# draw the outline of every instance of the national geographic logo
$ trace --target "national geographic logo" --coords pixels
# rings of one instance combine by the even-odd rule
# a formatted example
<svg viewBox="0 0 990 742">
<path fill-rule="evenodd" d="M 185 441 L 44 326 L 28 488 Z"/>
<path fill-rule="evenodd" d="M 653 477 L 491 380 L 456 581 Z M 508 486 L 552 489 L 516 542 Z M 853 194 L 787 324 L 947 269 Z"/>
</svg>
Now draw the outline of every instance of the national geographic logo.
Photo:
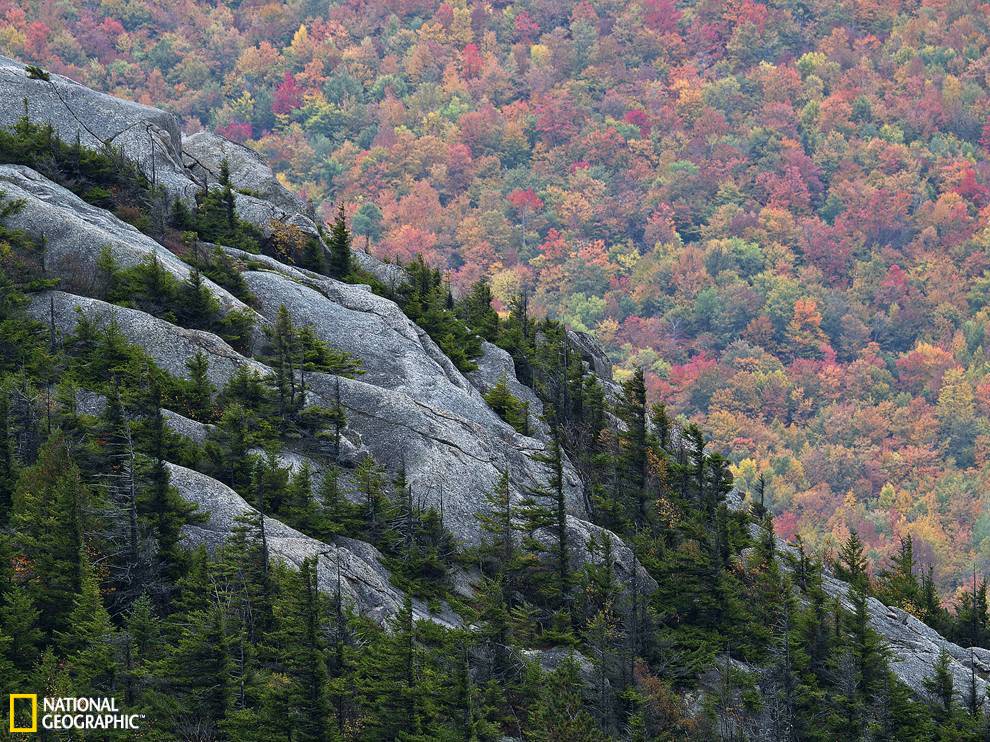
<svg viewBox="0 0 990 742">
<path fill-rule="evenodd" d="M 145 714 L 127 714 L 119 711 L 117 699 L 110 697 L 43 697 L 42 702 L 42 713 L 40 717 L 40 729 L 51 731 L 92 730 L 139 730 Z M 9 694 L 9 733 L 37 733 L 39 729 L 39 706 L 37 694 Z"/>
<path fill-rule="evenodd" d="M 9 731 L 12 733 L 33 733 L 38 731 L 37 698 L 37 694 L 10 694 L 9 701 Z M 23 726 L 23 722 L 18 723 L 18 719 L 23 718 L 23 710 L 20 715 L 17 713 L 21 708 L 28 705 L 30 706 L 30 726 Z"/>
</svg>

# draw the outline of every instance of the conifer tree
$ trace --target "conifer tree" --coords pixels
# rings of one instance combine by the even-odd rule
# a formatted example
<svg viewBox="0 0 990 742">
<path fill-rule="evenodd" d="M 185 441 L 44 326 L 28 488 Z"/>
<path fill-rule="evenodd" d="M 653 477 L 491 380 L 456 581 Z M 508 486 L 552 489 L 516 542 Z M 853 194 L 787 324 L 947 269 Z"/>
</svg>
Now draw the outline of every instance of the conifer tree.
<svg viewBox="0 0 990 742">
<path fill-rule="evenodd" d="M 529 544 L 531 549 L 542 550 L 542 546 L 531 536 L 535 531 L 547 528 L 551 535 L 550 557 L 554 576 L 552 580 L 552 594 L 557 602 L 567 602 L 571 586 L 570 559 L 570 548 L 567 524 L 566 496 L 563 473 L 563 454 L 558 430 L 554 430 L 546 451 L 530 456 L 533 460 L 546 465 L 549 470 L 549 479 L 546 486 L 532 491 L 525 499 L 519 511 L 523 526 L 530 535 Z"/>
<path fill-rule="evenodd" d="M 319 593 L 315 560 L 307 557 L 300 566 L 298 574 L 286 574 L 281 577 L 284 584 L 275 607 L 276 624 L 269 638 L 277 645 L 280 663 L 293 681 L 285 701 L 292 738 L 302 740 L 327 740 L 329 717 L 325 637 L 323 626 L 326 607 Z"/>
<path fill-rule="evenodd" d="M 68 610 L 80 588 L 81 578 L 79 556 L 82 545 L 89 492 L 82 482 L 79 469 L 69 454 L 68 444 L 57 429 L 42 447 L 35 464 L 22 470 L 15 488 L 11 524 L 13 531 L 11 546 L 14 552 L 30 558 L 33 570 L 29 581 L 40 615 L 41 627 L 46 630 L 65 627 Z"/>
<path fill-rule="evenodd" d="M 7 643 L 0 648 L 0 667 L 3 667 L 5 661 L 9 663 L 11 683 L 17 678 L 26 679 L 40 656 L 44 636 L 40 628 L 40 612 L 36 607 L 31 594 L 26 588 L 13 583 L 0 597 L 0 644 Z"/>
<path fill-rule="evenodd" d="M 79 556 L 80 573 L 80 588 L 66 621 L 66 631 L 56 631 L 55 638 L 62 655 L 66 657 L 67 670 L 77 694 L 95 696 L 104 694 L 112 689 L 116 670 L 114 654 L 114 643 L 115 631 L 101 596 L 98 582 L 88 556 L 82 551 Z"/>
<path fill-rule="evenodd" d="M 930 696 L 931 701 L 936 711 L 936 717 L 942 721 L 948 720 L 951 716 L 956 703 L 955 696 L 954 682 L 950 666 L 951 659 L 947 652 L 943 649 L 940 653 L 934 667 L 932 676 L 924 680 L 924 685 Z"/>
<path fill-rule="evenodd" d="M 526 406 L 516 397 L 509 390 L 504 374 L 493 387 L 483 395 L 486 402 L 501 418 L 519 432 L 524 434 L 528 429 L 528 412 Z"/>
<path fill-rule="evenodd" d="M 209 421 L 211 417 L 212 405 L 212 397 L 214 389 L 209 379 L 209 362 L 205 353 L 198 351 L 195 355 L 187 360 L 186 365 L 189 372 L 190 380 L 188 399 L 188 406 L 192 416 L 201 421 Z"/>
<path fill-rule="evenodd" d="M 834 566 L 836 577 L 864 591 L 867 589 L 867 561 L 864 555 L 864 546 L 854 528 L 847 539 L 842 544 Z"/>
<path fill-rule="evenodd" d="M 347 226 L 344 205 L 342 201 L 338 207 L 338 211 L 330 231 L 328 270 L 330 276 L 339 279 L 345 279 L 351 272 L 352 268 L 351 245 L 351 234 Z"/>
<path fill-rule="evenodd" d="M 622 497 L 626 505 L 626 511 L 631 522 L 639 527 L 643 524 L 647 516 L 648 449 L 649 445 L 645 381 L 642 370 L 638 368 L 631 378 L 623 384 L 623 394 L 618 413 L 627 428 L 619 434 L 619 464 L 620 480 L 623 491 Z"/>
<path fill-rule="evenodd" d="M 493 297 L 488 279 L 480 279 L 456 304 L 456 313 L 471 330 L 487 340 L 494 342 L 498 340 L 500 324 L 499 316 L 492 306 Z"/>
<path fill-rule="evenodd" d="M 528 721 L 524 731 L 526 740 L 534 742 L 555 742 L 559 740 L 568 740 L 572 742 L 595 742 L 603 738 L 602 732 L 589 712 L 583 708 L 581 696 L 582 682 L 579 676 L 577 663 L 570 657 L 541 681 L 537 697 L 530 709 Z"/>
</svg>

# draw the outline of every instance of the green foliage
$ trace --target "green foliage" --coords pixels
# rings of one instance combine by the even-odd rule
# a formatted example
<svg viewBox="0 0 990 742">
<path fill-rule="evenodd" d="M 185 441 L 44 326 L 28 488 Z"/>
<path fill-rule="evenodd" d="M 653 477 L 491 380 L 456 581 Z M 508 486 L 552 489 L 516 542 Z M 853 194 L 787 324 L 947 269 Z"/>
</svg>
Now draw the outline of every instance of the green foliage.
<svg viewBox="0 0 990 742">
<path fill-rule="evenodd" d="M 504 374 L 491 389 L 483 395 L 486 402 L 501 418 L 523 435 L 529 435 L 528 410 L 528 405 L 522 402 L 509 391 Z"/>
<path fill-rule="evenodd" d="M 400 305 L 407 316 L 426 331 L 448 357 L 463 372 L 477 369 L 474 359 L 480 356 L 482 351 L 479 337 L 457 317 L 453 310 L 453 300 L 439 270 L 432 269 L 418 257 L 405 268 L 410 277 L 408 285 L 403 287 L 400 299 Z"/>
<path fill-rule="evenodd" d="M 329 263 L 327 267 L 330 276 L 343 280 L 350 276 L 352 269 L 351 244 L 351 233 L 347 226 L 343 203 L 341 203 L 331 229 L 329 241 Z"/>
<path fill-rule="evenodd" d="M 160 194 L 135 165 L 110 146 L 98 149 L 80 146 L 79 138 L 73 144 L 62 141 L 51 126 L 34 123 L 25 115 L 10 129 L 0 130 L 0 161 L 26 165 L 96 206 L 112 209 L 117 216 L 146 232 L 160 232 L 160 224 L 156 225 L 153 215 L 159 210 Z M 36 79 L 48 79 L 47 73 L 34 66 Z"/>
<path fill-rule="evenodd" d="M 123 306 L 135 308 L 180 325 L 213 332 L 228 341 L 236 348 L 244 349 L 248 346 L 254 322 L 251 314 L 243 310 L 221 311 L 219 299 L 205 282 L 197 267 L 191 270 L 185 280 L 180 281 L 166 269 L 155 253 L 129 269 L 120 267 L 110 249 L 104 247 L 97 262 L 105 300 Z"/>
<path fill-rule="evenodd" d="M 27 65 L 25 68 L 28 78 L 37 80 L 50 81 L 50 74 L 41 68 L 35 65 Z"/>
</svg>

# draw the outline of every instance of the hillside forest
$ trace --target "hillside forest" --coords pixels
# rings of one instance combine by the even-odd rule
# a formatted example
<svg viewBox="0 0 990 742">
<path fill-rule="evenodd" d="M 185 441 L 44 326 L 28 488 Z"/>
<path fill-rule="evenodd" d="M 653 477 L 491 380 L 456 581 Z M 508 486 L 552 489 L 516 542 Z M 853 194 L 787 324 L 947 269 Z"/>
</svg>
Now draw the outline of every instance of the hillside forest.
<svg viewBox="0 0 990 742">
<path fill-rule="evenodd" d="M 870 627 L 873 596 L 911 612 L 963 646 L 990 648 L 986 582 L 974 583 L 957 604 L 945 607 L 908 534 L 884 570 L 869 574 L 864 542 L 852 531 L 827 566 L 848 585 L 848 606 L 826 588 L 822 559 L 800 542 L 785 548 L 777 538 L 762 479 L 746 504 L 733 497 L 733 466 L 695 424 L 676 421 L 662 403 L 649 403 L 645 373 L 635 372 L 615 391 L 586 369 L 560 322 L 530 315 L 523 292 L 500 318 L 485 280 L 455 300 L 440 271 L 414 260 L 406 268 L 410 280 L 390 296 L 440 344 L 462 349 L 453 359 L 465 371 L 479 358 L 482 336 L 504 348 L 544 404 L 548 445 L 532 454 L 550 475 L 520 501 L 509 498 L 509 472 L 488 492 L 478 493 L 481 541 L 467 549 L 447 531 L 442 510 L 417 502 L 401 468 L 390 472 L 369 456 L 347 469 L 336 464 L 346 410 L 307 403 L 307 381 L 321 374 L 353 379 L 364 372 L 358 359 L 328 345 L 281 307 L 255 354 L 272 371 L 264 376 L 243 365 L 220 390 L 212 385 L 206 354 L 192 355 L 181 378 L 164 370 L 111 319 L 100 325 L 82 311 L 68 334 L 26 310 L 54 282 L 43 270 L 44 242 L 7 224 L 26 203 L 7 198 L 0 210 L 0 598 L 0 676 L 12 688 L 36 688 L 57 696 L 110 696 L 147 717 L 140 736 L 153 740 L 530 740 L 541 741 L 767 739 L 973 740 L 986 738 L 989 723 L 973 670 L 966 688 L 954 681 L 947 652 L 935 658 L 919 697 L 892 673 L 887 642 Z M 30 166 L 100 206 L 118 210 L 194 267 L 182 282 L 163 269 L 155 255 L 126 269 L 104 250 L 93 288 L 104 300 L 188 328 L 216 333 L 246 351 L 251 315 L 235 311 L 222 315 L 204 274 L 252 305 L 238 261 L 190 248 L 204 240 L 233 240 L 250 255 L 278 256 L 278 236 L 264 237 L 229 209 L 233 194 L 224 166 L 218 188 L 201 193 L 193 210 L 178 203 L 162 225 L 147 210 L 159 200 L 143 175 L 111 151 L 85 150 L 26 118 L 0 136 L 0 160 Z M 359 612 L 335 590 L 318 589 L 320 553 L 292 569 L 270 557 L 264 514 L 322 541 L 353 537 L 377 546 L 404 600 L 383 627 Z M 190 548 L 182 533 L 211 517 L 180 497 L 172 480 L 177 465 L 212 476 L 255 506 L 237 518 L 229 539 L 214 550 Z M 563 473 L 565 452 L 587 483 L 591 518 L 623 540 L 643 569 L 620 581 L 617 541 L 606 531 L 581 546 L 594 558 L 578 560 L 566 518 Z M 350 222 L 338 213 L 323 251 L 302 250 L 295 257 L 320 273 L 389 293 L 353 262 Z M 486 396 L 505 421 L 526 431 L 525 404 L 499 383 Z M 291 472 L 277 456 L 288 443 L 315 456 L 323 473 L 318 485 L 308 465 Z M 167 423 L 176 414 L 211 426 L 202 443 L 175 433 Z M 457 590 L 455 575 L 474 574 L 472 591 Z M 459 616 L 457 626 L 438 621 L 445 607 Z M 428 617 L 414 617 L 413 600 L 426 605 Z M 103 401 L 84 410 L 80 398 Z"/>
<path fill-rule="evenodd" d="M 417 256 L 444 273 L 457 296 L 485 276 L 500 313 L 523 291 L 533 314 L 592 331 L 610 352 L 624 379 L 642 367 L 650 398 L 703 427 L 746 491 L 763 475 L 778 534 L 833 551 L 855 529 L 875 566 L 894 555 L 907 535 L 947 596 L 961 590 L 972 567 L 990 569 L 990 379 L 985 351 L 990 302 L 989 17 L 976 0 L 587 1 L 529 0 L 490 2 L 415 0 L 359 1 L 165 0 L 0 1 L 0 51 L 70 76 L 88 86 L 173 110 L 189 132 L 208 126 L 265 154 L 290 188 L 317 204 L 328 221 L 343 202 L 359 248 L 406 264 Z"/>
</svg>

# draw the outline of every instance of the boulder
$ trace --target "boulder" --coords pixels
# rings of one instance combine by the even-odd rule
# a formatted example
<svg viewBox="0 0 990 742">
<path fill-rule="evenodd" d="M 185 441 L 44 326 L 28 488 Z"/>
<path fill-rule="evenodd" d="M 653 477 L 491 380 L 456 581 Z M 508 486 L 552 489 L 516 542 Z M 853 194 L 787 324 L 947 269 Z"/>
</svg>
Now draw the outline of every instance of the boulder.
<svg viewBox="0 0 990 742">
<path fill-rule="evenodd" d="M 385 262 L 363 251 L 352 249 L 352 260 L 359 269 L 372 276 L 389 292 L 394 295 L 403 287 L 409 283 L 409 275 L 400 265 Z"/>
<path fill-rule="evenodd" d="M 109 146 L 118 150 L 129 160 L 135 163 L 153 184 L 162 186 L 168 194 L 192 206 L 198 186 L 186 171 L 181 158 L 181 137 L 178 124 L 174 116 L 161 110 L 110 96 L 87 88 L 63 76 L 50 73 L 47 80 L 29 78 L 24 64 L 0 55 L 0 126 L 10 127 L 26 113 L 33 122 L 50 125 L 65 142 L 74 142 L 78 139 L 83 146 L 98 149 Z"/>
</svg>

